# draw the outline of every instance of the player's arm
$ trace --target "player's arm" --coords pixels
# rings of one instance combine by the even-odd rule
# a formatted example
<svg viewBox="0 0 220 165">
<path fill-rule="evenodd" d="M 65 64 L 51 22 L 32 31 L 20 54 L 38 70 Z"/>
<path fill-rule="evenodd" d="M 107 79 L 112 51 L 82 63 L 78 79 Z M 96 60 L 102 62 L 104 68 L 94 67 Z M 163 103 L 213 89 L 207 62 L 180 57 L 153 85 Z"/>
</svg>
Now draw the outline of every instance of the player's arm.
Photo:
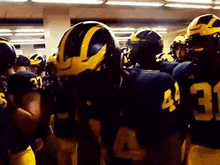
<svg viewBox="0 0 220 165">
<path fill-rule="evenodd" d="M 21 107 L 17 108 L 17 109 L 12 115 L 12 122 L 14 122 L 18 128 L 27 133 L 34 133 L 35 129 L 36 130 L 40 117 L 40 106 L 41 98 L 40 93 L 35 91 L 32 91 L 22 96 L 21 101 Z"/>
<path fill-rule="evenodd" d="M 101 144 L 102 143 L 101 136 L 101 125 L 100 120 L 96 119 L 89 119 L 89 123 L 91 130 L 92 128 L 93 133 L 97 139 L 97 141 Z"/>
</svg>

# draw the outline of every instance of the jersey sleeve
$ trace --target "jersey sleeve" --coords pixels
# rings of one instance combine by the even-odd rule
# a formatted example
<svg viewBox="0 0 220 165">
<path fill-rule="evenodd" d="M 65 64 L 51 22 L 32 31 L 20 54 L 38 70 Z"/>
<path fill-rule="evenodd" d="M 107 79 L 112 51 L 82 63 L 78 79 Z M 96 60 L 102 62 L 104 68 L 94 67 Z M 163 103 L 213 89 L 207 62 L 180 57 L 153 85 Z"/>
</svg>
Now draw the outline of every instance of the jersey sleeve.
<svg viewBox="0 0 220 165">
<path fill-rule="evenodd" d="M 9 93 L 17 96 L 21 96 L 33 91 L 40 91 L 42 88 L 42 81 L 41 77 L 37 75 L 30 72 L 20 72 L 22 73 L 17 73 L 8 78 L 8 89 Z"/>
</svg>

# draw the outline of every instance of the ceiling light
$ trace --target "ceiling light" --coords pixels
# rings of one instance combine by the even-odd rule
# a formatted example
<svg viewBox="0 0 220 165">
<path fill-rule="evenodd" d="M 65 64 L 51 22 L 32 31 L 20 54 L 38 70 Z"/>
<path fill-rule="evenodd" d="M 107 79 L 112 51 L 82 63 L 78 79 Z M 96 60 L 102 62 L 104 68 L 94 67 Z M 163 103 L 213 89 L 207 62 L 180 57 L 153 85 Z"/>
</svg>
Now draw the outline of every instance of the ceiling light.
<svg viewBox="0 0 220 165">
<path fill-rule="evenodd" d="M 26 39 L 22 40 L 11 40 L 11 42 L 41 42 L 46 40 L 43 39 Z"/>
<path fill-rule="evenodd" d="M 4 3 L 5 2 L 27 2 L 27 0 L 3 0 Z M 1 1 L 2 1 L 2 0 L 1 0 Z"/>
<path fill-rule="evenodd" d="M 13 44 L 20 45 L 25 45 L 40 44 L 45 44 L 45 40 L 43 39 L 26 39 L 22 40 L 11 40 L 12 45 Z"/>
<path fill-rule="evenodd" d="M 63 1 L 59 0 L 32 0 L 33 2 L 48 3 L 61 3 L 76 4 L 101 4 L 104 2 L 101 0 L 80 0 L 82 1 L 78 0 L 67 0 Z"/>
<path fill-rule="evenodd" d="M 205 5 L 196 5 L 182 4 L 166 4 L 165 7 L 169 7 L 180 8 L 189 8 L 204 9 L 208 9 L 212 7 L 213 6 Z"/>
<path fill-rule="evenodd" d="M 12 36 L 12 33 L 0 33 L 0 36 Z"/>
<path fill-rule="evenodd" d="M 112 32 L 116 35 L 120 35 L 127 34 L 131 34 L 133 32 L 129 31 L 127 32 Z"/>
<path fill-rule="evenodd" d="M 44 48 L 37 48 L 33 50 L 37 51 L 46 51 L 46 49 Z"/>
<path fill-rule="evenodd" d="M 151 2 L 139 2 L 135 1 L 137 2 L 127 1 L 114 1 L 108 0 L 105 4 L 109 5 L 113 5 L 128 6 L 133 6 L 148 7 L 146 6 L 152 7 L 156 7 L 163 6 L 163 3 Z"/>
<path fill-rule="evenodd" d="M 219 0 L 215 0 L 214 4 L 215 3 L 216 4 L 220 4 L 220 1 Z"/>
<path fill-rule="evenodd" d="M 0 29 L 0 33 L 10 33 L 12 31 L 9 29 Z"/>
<path fill-rule="evenodd" d="M 32 33 L 30 32 L 34 33 L 38 33 L 42 32 L 43 34 L 44 30 L 45 29 L 17 29 L 13 32 L 24 33 Z"/>
<path fill-rule="evenodd" d="M 216 6 L 211 9 L 220 9 L 220 6 Z"/>
<path fill-rule="evenodd" d="M 116 40 L 119 41 L 126 41 L 131 37 L 116 37 Z"/>
<path fill-rule="evenodd" d="M 153 27 L 152 30 L 159 31 L 167 31 L 167 28 L 157 27 Z"/>
<path fill-rule="evenodd" d="M 44 35 L 44 33 L 15 33 L 15 36 L 40 36 Z"/>
<path fill-rule="evenodd" d="M 115 28 L 111 28 L 111 29 L 114 33 L 114 31 L 129 31 L 133 32 L 135 29 L 136 28 L 128 27 L 117 28 L 119 27 Z"/>
<path fill-rule="evenodd" d="M 213 3 L 213 0 L 192 0 L 194 1 L 190 0 L 165 0 L 168 2 L 177 2 L 190 3 Z"/>
<path fill-rule="evenodd" d="M 34 45 L 41 44 L 45 44 L 45 42 L 11 42 L 12 44 L 17 45 Z"/>
<path fill-rule="evenodd" d="M 160 31 L 156 33 L 162 34 L 166 34 L 168 32 L 164 31 Z"/>
</svg>

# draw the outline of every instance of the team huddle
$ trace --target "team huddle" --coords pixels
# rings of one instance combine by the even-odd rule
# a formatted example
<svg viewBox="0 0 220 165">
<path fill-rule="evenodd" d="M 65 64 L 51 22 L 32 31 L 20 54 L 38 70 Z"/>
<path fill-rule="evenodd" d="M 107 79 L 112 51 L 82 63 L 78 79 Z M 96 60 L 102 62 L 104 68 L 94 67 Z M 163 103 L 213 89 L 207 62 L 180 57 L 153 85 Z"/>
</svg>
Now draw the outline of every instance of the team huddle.
<svg viewBox="0 0 220 165">
<path fill-rule="evenodd" d="M 16 56 L 14 45 L 1 37 L 0 42 L 0 122 L 0 164 L 25 165 L 46 164 L 73 165 L 216 165 L 220 164 L 220 37 L 220 18 L 211 14 L 197 16 L 188 26 L 186 34 L 177 36 L 171 44 L 169 53 L 163 53 L 163 41 L 161 36 L 155 31 L 147 27 L 140 27 L 132 33 L 124 48 L 120 47 L 112 32 L 110 27 L 100 22 L 90 21 L 81 22 L 68 29 L 63 35 L 58 46 L 58 51 L 46 61 L 44 57 L 36 54 L 28 58 L 24 56 Z M 56 153 L 54 162 L 45 156 L 52 152 Z M 48 161 L 38 162 L 39 153 L 44 153 L 43 155 Z"/>
</svg>

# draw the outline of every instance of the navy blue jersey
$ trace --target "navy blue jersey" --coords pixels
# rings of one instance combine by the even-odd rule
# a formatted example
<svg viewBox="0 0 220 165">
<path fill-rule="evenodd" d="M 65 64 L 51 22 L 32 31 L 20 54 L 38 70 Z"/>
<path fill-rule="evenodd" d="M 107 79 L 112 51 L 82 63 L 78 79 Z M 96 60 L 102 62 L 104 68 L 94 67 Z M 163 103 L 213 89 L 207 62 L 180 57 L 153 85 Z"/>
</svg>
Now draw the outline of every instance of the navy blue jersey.
<svg viewBox="0 0 220 165">
<path fill-rule="evenodd" d="M 60 87 L 60 89 L 57 93 L 55 107 L 56 113 L 61 113 L 68 112 L 68 117 L 69 119 L 65 121 L 57 120 L 57 123 L 60 122 L 57 126 L 58 129 L 60 126 L 60 132 L 65 129 L 62 129 L 61 122 L 63 122 L 66 126 L 65 122 L 73 125 L 74 121 L 78 123 L 84 123 L 81 125 L 85 131 L 89 132 L 87 126 L 88 128 L 88 120 L 92 118 L 98 119 L 101 121 L 102 127 L 103 140 L 107 143 L 113 143 L 115 136 L 117 132 L 119 116 L 120 112 L 118 107 L 120 104 L 120 94 L 116 91 L 119 91 L 113 87 L 110 82 L 106 81 L 103 77 L 102 73 L 91 71 L 87 71 L 89 72 L 85 72 L 71 83 L 70 82 L 68 86 Z M 66 131 L 60 134 L 70 134 L 70 131 Z"/>
<path fill-rule="evenodd" d="M 188 122 L 190 123 L 190 130 L 192 143 L 206 146 L 214 148 L 220 148 L 220 75 L 218 71 L 207 68 L 209 67 L 195 65 L 191 62 L 185 62 L 180 64 L 174 69 L 173 74 L 174 78 L 178 80 L 180 86 L 181 92 L 182 106 L 188 118 Z"/>
<path fill-rule="evenodd" d="M 71 88 L 67 88 L 63 86 L 58 86 L 56 90 L 55 102 L 54 105 L 53 110 L 55 114 L 55 132 L 56 136 L 61 137 L 65 137 L 69 138 L 72 137 L 76 137 L 78 136 L 77 133 L 78 132 L 77 127 L 75 116 L 76 113 L 75 98 L 73 91 L 72 92 Z M 60 118 L 59 116 L 60 114 L 64 114 L 65 116 Z"/>
<path fill-rule="evenodd" d="M 10 111 L 8 108 L 7 94 L 6 92 L 7 88 L 7 84 L 5 78 L 2 76 L 0 76 L 0 147 L 0 164 L 7 161 L 9 150 L 10 143 L 9 142 L 9 131 Z"/>
<path fill-rule="evenodd" d="M 21 96 L 26 94 L 32 91 L 37 91 L 42 88 L 42 79 L 36 74 L 29 72 L 18 72 L 20 73 L 16 73 L 9 77 L 7 81 L 8 83 L 8 87 L 9 93 L 14 95 L 17 96 Z"/>
<path fill-rule="evenodd" d="M 148 68 L 149 67 L 144 68 L 146 67 L 143 68 L 137 63 L 134 68 L 145 69 L 155 70 L 159 70 L 161 72 L 165 72 L 171 74 L 172 74 L 173 69 L 178 65 L 178 62 L 170 61 L 160 61 L 156 63 L 152 66 Z"/>
<path fill-rule="evenodd" d="M 42 79 L 37 75 L 33 73 L 29 72 L 20 72 L 10 76 L 7 80 L 8 84 L 8 92 L 13 96 L 16 106 L 19 107 L 21 106 L 21 98 L 26 94 L 33 91 L 40 91 L 42 87 Z M 16 153 L 24 150 L 28 147 L 30 143 L 29 140 L 30 140 L 28 136 L 19 130 L 16 126 L 16 125 L 11 124 L 11 149 L 12 153 Z"/>
<path fill-rule="evenodd" d="M 178 65 L 178 62 L 163 61 L 158 63 L 159 69 L 161 72 L 165 72 L 171 74 L 172 74 L 173 69 Z"/>
<path fill-rule="evenodd" d="M 180 121 L 178 115 L 178 105 L 180 102 L 180 98 L 179 87 L 177 83 L 173 81 L 172 76 L 164 72 L 142 70 L 138 69 L 131 70 L 130 76 L 124 80 L 122 87 L 122 91 L 124 95 L 124 103 L 123 114 L 125 118 L 125 124 L 130 127 L 137 131 L 137 137 L 141 145 L 146 145 L 157 139 L 165 138 L 169 136 L 179 130 L 180 126 Z"/>
</svg>

